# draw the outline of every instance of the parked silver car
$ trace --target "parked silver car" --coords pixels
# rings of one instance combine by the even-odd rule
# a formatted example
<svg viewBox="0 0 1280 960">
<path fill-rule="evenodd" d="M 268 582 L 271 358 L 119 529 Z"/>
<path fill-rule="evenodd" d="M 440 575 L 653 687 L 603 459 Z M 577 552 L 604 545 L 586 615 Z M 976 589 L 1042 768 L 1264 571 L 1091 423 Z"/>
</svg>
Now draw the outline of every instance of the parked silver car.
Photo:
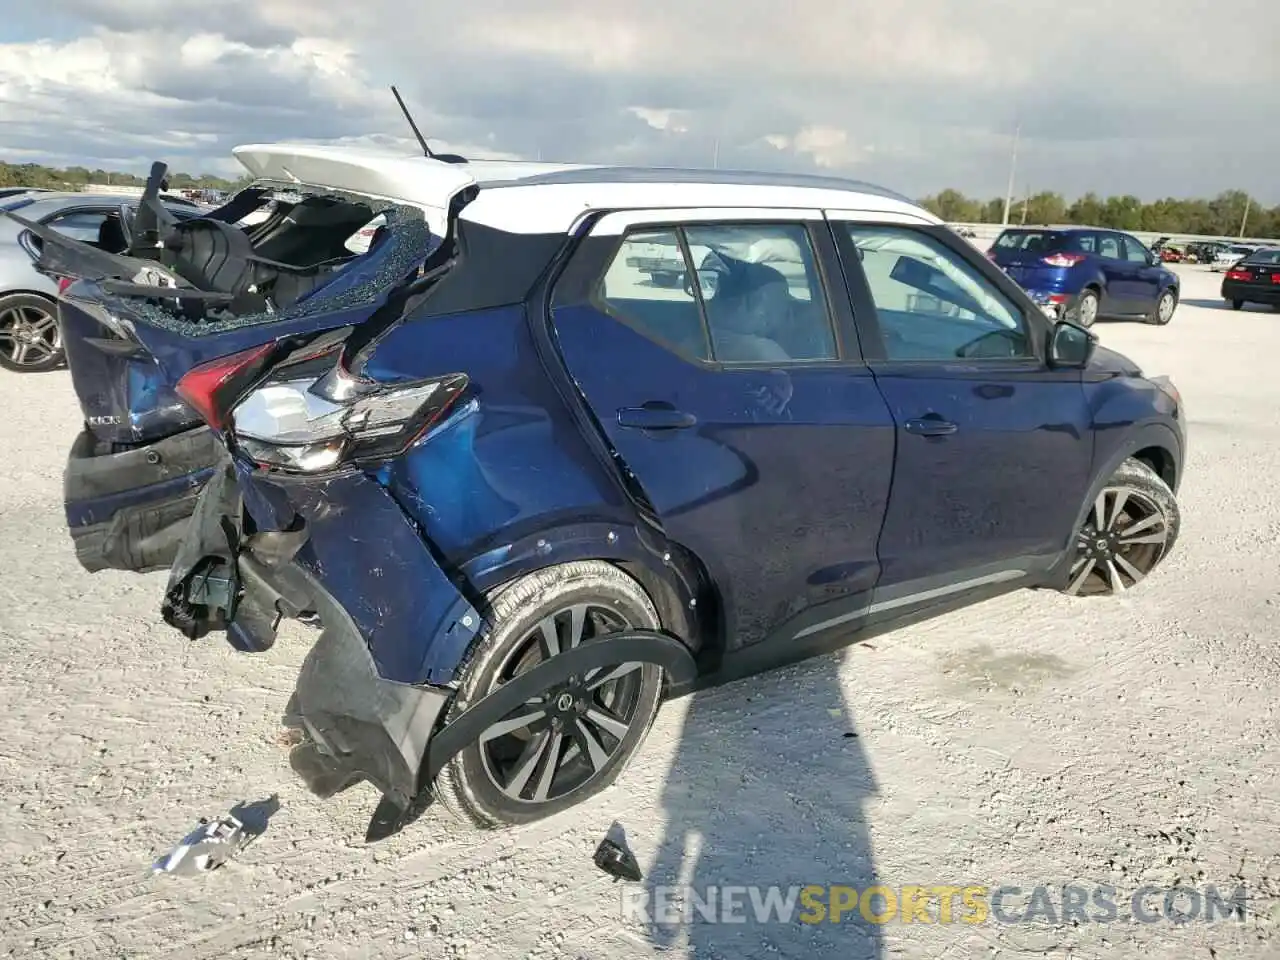
<svg viewBox="0 0 1280 960">
<path fill-rule="evenodd" d="M 64 358 L 56 317 L 57 283 L 34 270 L 30 244 L 40 242 L 26 235 L 22 225 L 6 217 L 0 217 L 0 367 L 17 372 L 37 372 L 56 367 Z M 137 200 L 117 195 L 31 191 L 0 197 L 0 210 L 14 212 L 28 220 L 41 223 L 67 236 L 114 253 L 127 249 Z M 188 201 L 164 198 L 165 205 L 177 217 L 195 217 L 201 211 Z"/>
</svg>

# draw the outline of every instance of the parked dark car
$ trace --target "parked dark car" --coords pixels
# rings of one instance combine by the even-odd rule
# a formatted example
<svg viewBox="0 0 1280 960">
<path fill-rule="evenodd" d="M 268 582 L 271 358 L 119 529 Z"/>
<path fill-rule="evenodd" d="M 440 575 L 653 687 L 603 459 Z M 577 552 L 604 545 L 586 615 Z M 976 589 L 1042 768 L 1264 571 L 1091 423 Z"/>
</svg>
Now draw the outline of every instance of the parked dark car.
<svg viewBox="0 0 1280 960">
<path fill-rule="evenodd" d="M 1099 318 L 1140 319 L 1163 326 L 1172 319 L 1180 294 L 1180 279 L 1133 236 L 1115 231 L 1089 228 L 1016 228 L 1003 231 L 990 248 L 989 257 L 1020 285 L 1051 316 L 1063 316 L 1088 328 Z"/>
<path fill-rule="evenodd" d="M 1241 310 L 1245 303 L 1252 302 L 1271 306 L 1275 309 L 1280 309 L 1280 248 L 1263 248 L 1249 254 L 1228 269 L 1224 276 L 1221 291 L 1222 298 L 1229 303 L 1234 310 Z"/>
<path fill-rule="evenodd" d="M 374 825 L 401 826 L 428 792 L 481 826 L 525 823 L 564 809 L 608 786 L 637 750 L 663 697 L 825 651 L 877 631 L 1025 586 L 1107 596 L 1139 583 L 1175 546 L 1186 427 L 1177 391 L 1068 321 L 1050 321 L 1015 283 L 927 211 L 891 192 L 836 179 L 710 172 L 445 162 L 323 147 L 274 145 L 236 151 L 263 190 L 286 184 L 304 195 L 287 217 L 245 233 L 229 212 L 170 226 L 148 287 L 133 256 L 111 260 L 49 234 L 43 269 L 79 272 L 60 305 L 69 337 L 113 337 L 115 365 L 87 365 L 75 385 L 88 414 L 141 417 L 145 401 L 128 383 L 147 376 L 155 402 L 129 483 L 188 484 L 164 447 L 207 422 L 220 448 L 171 568 L 162 615 L 190 637 L 221 629 L 241 651 L 270 648 L 282 616 L 321 625 L 284 715 L 301 736 L 291 762 L 313 791 L 326 796 L 366 779 L 384 794 Z M 653 286 L 630 258 L 656 244 L 676 250 L 693 275 L 688 289 Z M 363 255 L 335 255 L 353 229 L 381 214 L 387 231 Z M 121 556 L 150 556 L 145 532 L 121 531 Z M 110 457 L 102 459 L 102 486 L 129 497 Z"/>
</svg>

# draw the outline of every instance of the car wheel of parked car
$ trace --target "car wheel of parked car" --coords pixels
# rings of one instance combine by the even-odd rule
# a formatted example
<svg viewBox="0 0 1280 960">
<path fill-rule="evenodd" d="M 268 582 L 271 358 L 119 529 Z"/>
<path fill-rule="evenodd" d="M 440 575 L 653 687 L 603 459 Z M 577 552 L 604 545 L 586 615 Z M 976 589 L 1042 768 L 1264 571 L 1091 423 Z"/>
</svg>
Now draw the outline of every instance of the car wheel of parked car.
<svg viewBox="0 0 1280 960">
<path fill-rule="evenodd" d="M 1165 325 L 1169 323 L 1175 311 L 1177 303 L 1177 294 L 1172 290 L 1165 290 L 1161 295 L 1148 319 L 1152 323 L 1159 325 Z"/>
<path fill-rule="evenodd" d="M 1068 319 L 1083 327 L 1091 327 L 1098 318 L 1099 298 L 1097 292 L 1091 289 L 1087 289 L 1081 293 L 1077 302 Z"/>
<path fill-rule="evenodd" d="M 644 739 L 662 699 L 662 669 L 652 664 L 624 663 L 578 675 L 536 697 L 492 727 L 448 763 L 433 785 L 436 797 L 455 814 L 485 828 L 532 822 L 573 806 L 613 784 Z M 536 667 L 563 650 L 627 629 L 658 629 L 661 623 L 652 602 L 637 582 L 615 566 L 598 560 L 563 564 L 525 577 L 491 597 L 487 619 L 493 627 L 476 640 L 461 673 L 459 690 L 447 713 L 448 720 L 516 675 Z"/>
<path fill-rule="evenodd" d="M 1144 579 L 1174 546 L 1180 529 L 1180 513 L 1173 493 L 1161 477 L 1148 465 L 1135 459 L 1127 459 L 1097 496 L 1077 534 L 1076 551 L 1065 592 L 1072 595 L 1111 595 L 1121 593 Z"/>
<path fill-rule="evenodd" d="M 55 306 L 50 300 L 35 294 L 14 294 L 0 297 L 0 367 L 15 372 L 37 372 L 53 368 L 62 362 L 63 353 Z"/>
<path fill-rule="evenodd" d="M 1231 308 L 1236 311 L 1241 310 L 1244 304 L 1244 301 L 1239 299 L 1234 299 L 1230 301 Z"/>
</svg>

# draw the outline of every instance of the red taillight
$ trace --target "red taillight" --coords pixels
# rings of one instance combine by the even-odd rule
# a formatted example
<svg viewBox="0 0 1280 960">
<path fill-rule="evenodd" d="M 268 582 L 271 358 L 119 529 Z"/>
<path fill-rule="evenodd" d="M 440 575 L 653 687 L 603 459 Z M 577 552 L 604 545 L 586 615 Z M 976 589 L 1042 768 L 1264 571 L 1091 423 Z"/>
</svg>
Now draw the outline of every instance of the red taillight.
<svg viewBox="0 0 1280 960">
<path fill-rule="evenodd" d="M 1048 266 L 1057 267 L 1073 267 L 1087 258 L 1083 255 L 1067 253 L 1055 253 L 1043 257 L 1041 262 Z"/>
<path fill-rule="evenodd" d="M 225 419 L 237 399 L 250 384 L 246 381 L 252 379 L 258 372 L 262 361 L 275 350 L 275 343 L 270 343 L 211 361 L 192 369 L 180 379 L 175 391 L 213 428 L 220 429 L 225 426 Z"/>
<path fill-rule="evenodd" d="M 1276 273 L 1271 275 L 1271 282 L 1274 284 L 1280 284 L 1280 273 Z"/>
<path fill-rule="evenodd" d="M 67 277 L 59 277 L 57 282 L 59 295 L 65 292 L 70 285 L 75 281 L 71 278 Z"/>
<path fill-rule="evenodd" d="M 1252 275 L 1248 271 L 1234 270 L 1235 269 L 1226 271 L 1226 279 L 1247 281 L 1251 279 Z"/>
</svg>

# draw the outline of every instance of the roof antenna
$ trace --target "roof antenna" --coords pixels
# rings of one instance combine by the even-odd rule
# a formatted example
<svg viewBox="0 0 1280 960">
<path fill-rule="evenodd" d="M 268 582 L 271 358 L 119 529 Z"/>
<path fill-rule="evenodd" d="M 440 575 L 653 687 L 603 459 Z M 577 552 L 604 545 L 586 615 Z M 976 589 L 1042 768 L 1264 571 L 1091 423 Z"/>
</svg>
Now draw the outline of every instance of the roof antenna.
<svg viewBox="0 0 1280 960">
<path fill-rule="evenodd" d="M 395 85 L 391 85 L 390 89 L 421 148 L 425 157 L 447 163 L 467 163 L 466 159 L 460 156 L 451 154 L 436 154 L 432 152 L 426 140 L 413 119 L 403 99 Z"/>
</svg>

